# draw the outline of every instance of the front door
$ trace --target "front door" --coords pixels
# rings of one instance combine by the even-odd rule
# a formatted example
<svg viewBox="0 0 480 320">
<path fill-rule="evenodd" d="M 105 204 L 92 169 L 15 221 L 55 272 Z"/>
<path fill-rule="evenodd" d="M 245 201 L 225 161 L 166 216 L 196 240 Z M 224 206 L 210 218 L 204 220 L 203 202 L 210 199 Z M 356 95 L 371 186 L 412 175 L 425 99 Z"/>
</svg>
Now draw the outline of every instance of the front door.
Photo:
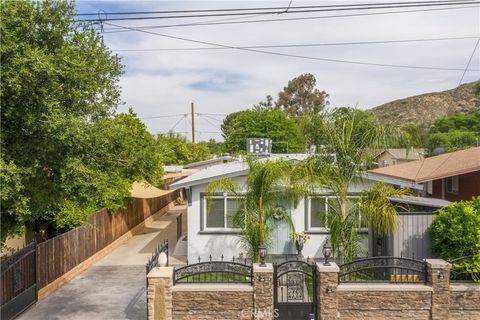
<svg viewBox="0 0 480 320">
<path fill-rule="evenodd" d="M 293 244 L 290 237 L 290 227 L 287 221 L 282 220 L 278 219 L 273 219 L 273 221 L 270 221 L 269 225 L 271 229 L 270 246 L 268 250 L 269 254 L 290 254 L 295 253 Z M 291 218 L 291 208 L 287 201 L 282 200 L 278 203 L 278 207 L 283 208 L 288 214 Z"/>
<path fill-rule="evenodd" d="M 316 266 L 300 260 L 287 261 L 275 266 L 274 271 L 274 304 L 275 312 L 277 316 L 276 320 L 306 320 L 315 319 L 316 307 Z"/>
</svg>

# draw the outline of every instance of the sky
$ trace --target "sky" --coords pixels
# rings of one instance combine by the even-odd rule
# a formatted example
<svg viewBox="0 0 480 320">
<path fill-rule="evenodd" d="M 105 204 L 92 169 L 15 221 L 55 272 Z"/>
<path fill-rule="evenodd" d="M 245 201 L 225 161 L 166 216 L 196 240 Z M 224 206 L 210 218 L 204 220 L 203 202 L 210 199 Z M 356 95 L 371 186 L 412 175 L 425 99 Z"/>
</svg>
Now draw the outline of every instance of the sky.
<svg viewBox="0 0 480 320">
<path fill-rule="evenodd" d="M 190 103 L 195 103 L 197 140 L 215 139 L 221 142 L 220 125 L 225 114 L 249 108 L 269 95 L 276 97 L 289 80 L 301 74 L 310 73 L 317 78 L 317 88 L 329 94 L 330 107 L 351 106 L 368 109 L 396 99 L 429 92 L 447 90 L 457 86 L 471 56 L 469 68 L 478 70 L 465 72 L 462 83 L 480 80 L 480 44 L 474 52 L 480 32 L 480 9 L 472 5 L 468 8 L 387 14 L 268 22 L 185 26 L 172 25 L 229 19 L 233 17 L 184 18 L 180 19 L 104 22 L 102 35 L 106 44 L 121 57 L 126 70 L 120 80 L 123 104 L 118 109 L 121 113 L 132 107 L 151 133 L 163 133 L 172 130 L 191 137 L 190 117 L 181 116 L 190 112 Z M 76 1 L 77 13 L 100 13 L 101 17 L 111 18 L 110 12 L 177 10 L 288 6 L 291 1 L 173 1 Z M 372 63 L 450 68 L 462 70 L 436 70 L 371 66 L 275 55 L 231 49 L 213 50 L 163 50 L 167 49 L 215 47 L 117 27 L 166 26 L 170 27 L 147 29 L 149 32 L 230 46 L 242 46 L 308 44 L 469 37 L 465 39 L 414 42 L 259 49 L 267 51 L 299 56 Z M 252 20 L 347 15 L 353 12 L 317 12 L 303 13 L 274 14 L 255 17 L 234 17 L 236 22 Z M 294 1 L 291 6 L 357 3 L 370 3 L 375 1 Z M 408 8 L 371 11 L 405 11 L 424 8 Z M 160 49 L 165 51 L 125 51 L 123 50 Z"/>
</svg>

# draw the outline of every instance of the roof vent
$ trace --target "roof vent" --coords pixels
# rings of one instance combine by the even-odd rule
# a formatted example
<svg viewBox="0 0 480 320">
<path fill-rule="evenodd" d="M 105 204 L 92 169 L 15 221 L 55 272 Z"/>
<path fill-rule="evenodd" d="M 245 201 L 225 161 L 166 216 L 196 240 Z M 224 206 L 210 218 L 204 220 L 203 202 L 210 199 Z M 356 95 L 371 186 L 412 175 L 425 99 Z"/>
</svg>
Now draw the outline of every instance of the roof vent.
<svg viewBox="0 0 480 320">
<path fill-rule="evenodd" d="M 247 141 L 247 153 L 249 154 L 262 155 L 267 155 L 271 154 L 272 144 L 272 140 L 268 138 L 248 138 Z"/>
</svg>

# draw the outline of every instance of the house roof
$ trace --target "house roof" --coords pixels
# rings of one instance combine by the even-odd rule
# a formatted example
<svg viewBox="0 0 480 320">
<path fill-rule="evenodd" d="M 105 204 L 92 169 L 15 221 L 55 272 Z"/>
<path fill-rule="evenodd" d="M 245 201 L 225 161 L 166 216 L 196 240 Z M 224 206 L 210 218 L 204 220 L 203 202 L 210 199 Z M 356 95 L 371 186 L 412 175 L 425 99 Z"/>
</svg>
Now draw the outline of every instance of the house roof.
<svg viewBox="0 0 480 320">
<path fill-rule="evenodd" d="M 167 173 L 163 175 L 162 179 L 166 179 L 179 178 L 186 177 L 191 175 L 199 171 L 200 170 L 194 169 L 183 169 L 182 171 L 178 172 L 173 172 Z"/>
<path fill-rule="evenodd" d="M 446 200 L 441 199 L 431 198 L 420 197 L 410 196 L 400 196 L 398 197 L 389 197 L 389 200 L 395 202 L 404 203 L 414 205 L 426 206 L 427 207 L 442 208 L 448 206 L 451 202 Z"/>
<path fill-rule="evenodd" d="M 191 168 L 195 168 L 199 166 L 202 166 L 215 163 L 220 162 L 220 163 L 225 161 L 227 162 L 235 160 L 235 158 L 231 156 L 219 156 L 221 157 L 217 157 L 210 159 L 202 161 L 195 162 L 184 165 L 183 168 L 187 169 Z"/>
<path fill-rule="evenodd" d="M 242 159 L 236 159 L 235 161 L 224 163 L 222 163 L 208 167 L 197 172 L 184 179 L 183 179 L 168 186 L 172 189 L 187 187 L 208 183 L 215 180 L 223 178 L 230 178 L 247 175 L 248 171 L 248 164 Z M 281 159 L 301 161 L 307 157 L 307 154 L 271 154 L 270 156 L 263 159 L 274 160 Z"/>
<path fill-rule="evenodd" d="M 468 173 L 478 171 L 480 171 L 480 147 L 477 147 L 444 154 L 432 157 L 397 165 L 370 170 L 368 172 L 378 175 L 411 181 L 416 183 L 420 183 Z"/>
<path fill-rule="evenodd" d="M 377 156 L 377 157 L 382 154 L 386 152 L 390 153 L 394 159 L 411 160 L 419 160 L 424 158 L 423 155 L 426 151 L 422 148 L 412 148 L 408 149 L 404 148 L 389 148 L 381 151 Z"/>
</svg>

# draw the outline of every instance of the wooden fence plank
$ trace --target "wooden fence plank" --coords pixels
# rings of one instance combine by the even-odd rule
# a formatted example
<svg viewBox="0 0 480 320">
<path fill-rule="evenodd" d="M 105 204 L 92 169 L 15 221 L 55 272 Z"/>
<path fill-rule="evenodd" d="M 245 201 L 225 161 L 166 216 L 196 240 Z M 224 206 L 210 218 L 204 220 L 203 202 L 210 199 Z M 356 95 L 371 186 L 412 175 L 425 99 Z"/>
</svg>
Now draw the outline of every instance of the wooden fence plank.
<svg viewBox="0 0 480 320">
<path fill-rule="evenodd" d="M 38 244 L 37 248 L 38 262 L 37 268 L 38 282 L 39 289 L 46 286 L 119 238 L 131 229 L 179 197 L 181 192 L 180 190 L 176 190 L 171 193 L 156 198 L 148 199 L 132 199 L 124 208 L 113 214 L 104 209 L 89 216 L 85 224 L 81 226 L 46 241 Z"/>
</svg>

